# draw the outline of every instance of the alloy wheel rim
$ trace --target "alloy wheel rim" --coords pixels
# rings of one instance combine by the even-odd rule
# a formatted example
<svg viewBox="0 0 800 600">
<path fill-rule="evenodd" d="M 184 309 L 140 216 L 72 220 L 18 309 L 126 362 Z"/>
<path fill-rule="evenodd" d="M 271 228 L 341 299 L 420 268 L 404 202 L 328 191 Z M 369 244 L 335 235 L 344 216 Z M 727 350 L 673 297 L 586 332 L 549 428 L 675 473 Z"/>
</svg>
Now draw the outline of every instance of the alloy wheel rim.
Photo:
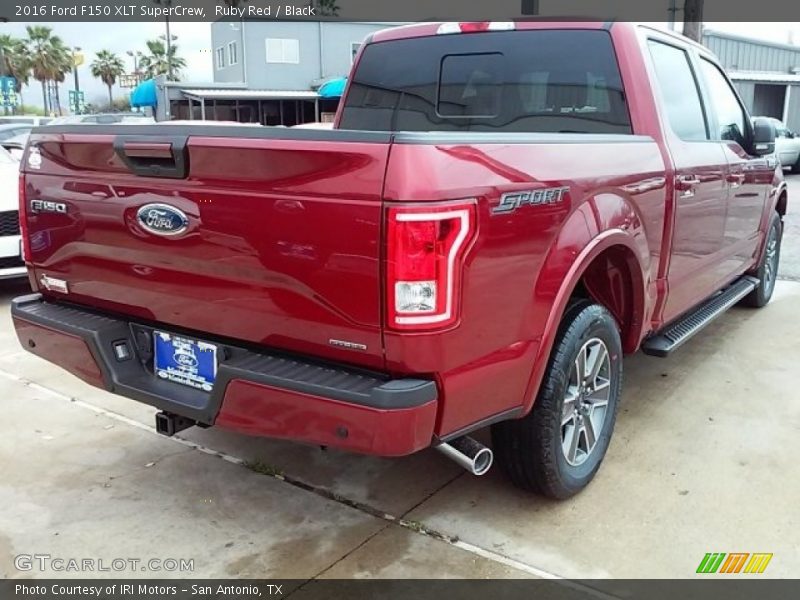
<svg viewBox="0 0 800 600">
<path fill-rule="evenodd" d="M 598 338 L 592 338 L 582 345 L 572 365 L 564 397 L 561 420 L 561 448 L 567 463 L 573 466 L 580 466 L 590 457 L 596 448 L 605 424 L 611 391 L 611 366 L 609 353 L 606 344 Z"/>
<path fill-rule="evenodd" d="M 777 266 L 777 235 L 776 228 L 771 228 L 766 250 L 765 265 L 765 275 L 764 273 L 766 291 L 769 292 L 772 288 L 776 278 Z"/>
</svg>

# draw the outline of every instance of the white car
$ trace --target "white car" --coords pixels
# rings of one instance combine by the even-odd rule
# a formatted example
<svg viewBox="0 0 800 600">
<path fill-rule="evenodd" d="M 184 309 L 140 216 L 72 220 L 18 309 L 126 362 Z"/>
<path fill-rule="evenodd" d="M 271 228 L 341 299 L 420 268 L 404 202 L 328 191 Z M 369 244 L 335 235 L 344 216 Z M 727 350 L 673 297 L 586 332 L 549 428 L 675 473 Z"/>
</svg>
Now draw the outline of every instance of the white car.
<svg viewBox="0 0 800 600">
<path fill-rule="evenodd" d="M 46 125 L 52 120 L 52 118 L 29 115 L 16 115 L 12 116 L 4 116 L 0 117 L 0 124 L 26 124 L 35 127 Z"/>
<path fill-rule="evenodd" d="M 778 119 L 770 118 L 776 129 L 776 138 L 775 142 L 776 148 L 776 152 L 782 166 L 790 168 L 793 173 L 800 173 L 800 134 L 793 132 L 787 128 L 785 124 Z"/>
<path fill-rule="evenodd" d="M 0 147 L 0 279 L 21 277 L 26 275 L 26 269 L 21 257 L 18 206 L 19 164 L 4 148 Z"/>
</svg>

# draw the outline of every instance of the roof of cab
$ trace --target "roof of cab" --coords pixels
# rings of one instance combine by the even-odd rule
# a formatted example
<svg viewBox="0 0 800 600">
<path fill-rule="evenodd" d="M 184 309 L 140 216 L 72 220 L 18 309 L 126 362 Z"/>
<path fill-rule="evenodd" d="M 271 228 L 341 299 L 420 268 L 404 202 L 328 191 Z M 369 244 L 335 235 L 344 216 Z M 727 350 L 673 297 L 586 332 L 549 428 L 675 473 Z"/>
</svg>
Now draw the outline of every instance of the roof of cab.
<svg viewBox="0 0 800 600">
<path fill-rule="evenodd" d="M 374 33 L 371 37 L 370 42 L 378 42 L 436 35 L 439 27 L 446 22 L 439 21 L 437 22 L 427 22 L 410 24 L 381 30 Z M 563 21 L 536 19 L 522 19 L 514 21 L 516 30 L 547 29 L 596 29 L 609 28 L 613 23 L 593 20 L 582 20 Z M 620 23 L 615 25 L 624 26 L 628 23 Z M 474 33 L 466 34 L 462 35 L 474 35 Z"/>
</svg>

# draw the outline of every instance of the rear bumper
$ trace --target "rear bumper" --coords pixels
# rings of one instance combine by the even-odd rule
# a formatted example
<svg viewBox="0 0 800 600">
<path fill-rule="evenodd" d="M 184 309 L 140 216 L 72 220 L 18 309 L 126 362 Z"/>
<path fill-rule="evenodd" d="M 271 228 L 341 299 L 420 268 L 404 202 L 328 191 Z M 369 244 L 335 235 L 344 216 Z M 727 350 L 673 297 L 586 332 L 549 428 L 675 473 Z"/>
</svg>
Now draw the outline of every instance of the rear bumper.
<svg viewBox="0 0 800 600">
<path fill-rule="evenodd" d="M 358 452 L 388 456 L 406 455 L 432 445 L 436 417 L 437 389 L 435 382 L 421 379 L 392 379 L 380 374 L 273 353 L 251 350 L 190 332 L 186 335 L 218 344 L 219 367 L 213 392 L 207 393 L 156 378 L 152 369 L 152 327 L 69 305 L 46 301 L 38 293 L 14 299 L 12 303 L 12 317 L 19 340 L 27 350 L 68 370 L 88 383 L 206 425 L 215 425 L 255 435 L 261 435 L 335 447 Z M 128 346 L 129 358 L 119 361 L 114 349 L 121 344 Z"/>
</svg>

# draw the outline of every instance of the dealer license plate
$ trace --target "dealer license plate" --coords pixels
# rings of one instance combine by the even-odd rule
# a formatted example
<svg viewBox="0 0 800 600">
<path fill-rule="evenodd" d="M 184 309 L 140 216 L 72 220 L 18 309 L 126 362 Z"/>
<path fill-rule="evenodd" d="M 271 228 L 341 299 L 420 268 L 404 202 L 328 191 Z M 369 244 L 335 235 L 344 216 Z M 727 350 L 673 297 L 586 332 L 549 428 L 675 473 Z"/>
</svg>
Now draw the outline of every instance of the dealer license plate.
<svg viewBox="0 0 800 600">
<path fill-rule="evenodd" d="M 215 345 L 164 332 L 154 331 L 154 372 L 160 378 L 208 392 L 212 391 L 217 372 L 217 349 Z"/>
</svg>

